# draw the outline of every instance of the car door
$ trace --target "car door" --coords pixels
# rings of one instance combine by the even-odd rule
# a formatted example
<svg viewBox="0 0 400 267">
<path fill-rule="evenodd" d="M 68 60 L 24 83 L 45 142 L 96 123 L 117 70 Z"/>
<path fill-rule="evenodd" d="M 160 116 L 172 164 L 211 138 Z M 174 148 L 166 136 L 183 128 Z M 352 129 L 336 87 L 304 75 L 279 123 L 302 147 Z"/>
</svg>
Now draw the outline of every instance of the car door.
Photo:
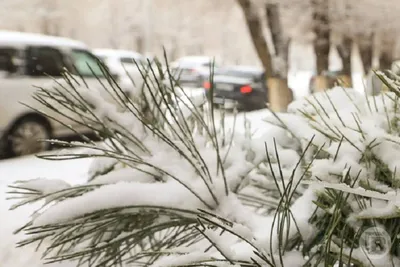
<svg viewBox="0 0 400 267">
<path fill-rule="evenodd" d="M 19 115 L 23 113 L 26 108 L 18 103 L 21 99 L 21 94 L 22 96 L 27 93 L 23 89 L 25 86 L 20 84 L 19 81 L 22 76 L 18 74 L 19 72 L 17 64 L 17 58 L 21 51 L 14 47 L 4 46 L 0 48 L 0 136 Z M 24 94 L 21 93 L 25 92 Z"/>
<path fill-rule="evenodd" d="M 59 77 L 63 68 L 62 64 L 63 58 L 62 53 L 56 49 L 51 47 L 37 46 L 29 46 L 27 47 L 12 48 L 16 52 L 11 54 L 11 58 L 8 58 L 8 74 L 1 78 L 0 107 L 1 118 L 0 121 L 0 126 L 3 130 L 8 128 L 18 119 L 30 113 L 36 113 L 35 109 L 43 110 L 43 106 L 33 98 L 34 93 L 40 90 L 36 87 L 45 87 L 51 80 L 48 75 Z M 52 121 L 53 127 L 56 132 L 61 128 L 60 124 Z M 52 113 L 48 113 L 59 119 L 63 118 Z"/>
<path fill-rule="evenodd" d="M 86 50 L 82 49 L 72 49 L 70 52 L 70 57 L 75 70 L 85 81 L 89 89 L 97 90 L 104 100 L 112 103 L 116 103 L 117 97 L 115 91 L 117 88 L 113 81 L 111 86 L 105 75 L 112 75 L 112 73 L 105 72 L 104 68 L 108 69 L 99 59 L 90 52 Z M 122 95 L 119 93 L 120 97 Z"/>
<path fill-rule="evenodd" d="M 47 114 L 55 119 L 52 122 L 54 133 L 56 135 L 67 135 L 74 132 L 64 125 L 67 125 L 78 131 L 82 131 L 77 123 L 72 119 L 68 119 L 67 116 L 71 117 L 75 119 L 78 118 L 69 109 L 61 105 L 58 105 L 58 112 L 47 109 L 37 101 L 32 98 L 32 94 L 36 93 L 40 90 L 36 87 L 41 87 L 47 89 L 54 90 L 55 87 L 60 90 L 69 90 L 69 88 L 65 88 L 58 86 L 54 79 L 62 79 L 65 68 L 69 66 L 68 60 L 62 49 L 63 48 L 46 46 L 30 46 L 26 48 L 25 72 L 24 87 L 29 89 L 29 95 L 24 94 L 25 98 L 24 98 L 27 103 L 34 108 L 43 109 L 47 112 Z"/>
</svg>

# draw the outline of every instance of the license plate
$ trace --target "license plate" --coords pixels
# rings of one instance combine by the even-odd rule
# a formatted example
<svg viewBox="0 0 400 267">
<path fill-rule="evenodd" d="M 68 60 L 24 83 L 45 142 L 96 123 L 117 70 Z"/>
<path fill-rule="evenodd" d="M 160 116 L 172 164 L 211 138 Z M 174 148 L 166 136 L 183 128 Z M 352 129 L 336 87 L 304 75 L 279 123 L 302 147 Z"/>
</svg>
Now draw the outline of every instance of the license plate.
<svg viewBox="0 0 400 267">
<path fill-rule="evenodd" d="M 214 97 L 213 100 L 214 103 L 217 104 L 232 103 L 236 103 L 236 101 L 230 99 L 226 99 L 218 97 Z"/>
<path fill-rule="evenodd" d="M 215 98 L 213 99 L 213 103 L 218 105 L 222 105 L 225 107 L 223 108 L 228 108 L 228 109 L 236 107 L 238 103 L 236 102 L 238 101 L 231 100 L 229 99 Z"/>
<path fill-rule="evenodd" d="M 234 87 L 233 85 L 227 84 L 216 84 L 216 86 L 215 86 L 217 90 L 228 91 L 233 91 Z"/>
<path fill-rule="evenodd" d="M 214 97 L 213 100 L 214 103 L 217 104 L 223 104 L 224 103 L 224 99 L 216 97 Z"/>
</svg>

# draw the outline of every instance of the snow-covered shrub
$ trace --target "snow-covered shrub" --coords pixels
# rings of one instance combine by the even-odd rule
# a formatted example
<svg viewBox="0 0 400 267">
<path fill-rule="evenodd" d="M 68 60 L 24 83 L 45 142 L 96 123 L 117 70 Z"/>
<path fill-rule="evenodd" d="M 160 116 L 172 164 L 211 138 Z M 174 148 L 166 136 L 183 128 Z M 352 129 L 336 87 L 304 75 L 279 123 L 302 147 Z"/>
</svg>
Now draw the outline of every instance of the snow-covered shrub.
<svg viewBox="0 0 400 267">
<path fill-rule="evenodd" d="M 396 197 L 398 181 L 396 152 L 400 149 L 398 118 L 398 83 L 390 82 L 392 92 L 367 98 L 351 89 L 337 88 L 292 103 L 287 114 L 271 114 L 266 110 L 266 131 L 257 138 L 252 137 L 250 128 L 243 135 L 235 132 L 235 127 L 225 125 L 223 115 L 220 125 L 216 124 L 213 107 L 205 102 L 179 99 L 173 88 L 167 88 L 156 79 L 154 86 L 147 83 L 148 94 L 154 101 L 146 115 L 138 102 L 122 97 L 114 104 L 106 103 L 96 91 L 75 91 L 77 97 L 84 100 L 77 104 L 61 91 L 55 93 L 44 89 L 43 103 L 57 111 L 57 105 L 64 103 L 81 116 L 83 124 L 98 125 L 92 128 L 104 139 L 99 143 L 58 143 L 82 149 L 77 152 L 60 153 L 41 156 L 48 159 L 95 158 L 86 184 L 70 185 L 64 182 L 42 179 L 23 181 L 12 186 L 16 195 L 23 198 L 14 208 L 27 203 L 44 200 L 42 209 L 34 213 L 30 222 L 21 228 L 28 236 L 20 245 L 40 242 L 45 248 L 44 257 L 49 261 L 75 260 L 83 266 L 147 265 L 164 266 L 226 266 L 230 265 L 253 266 L 358 266 L 398 266 L 398 212 Z M 378 256 L 369 254 L 361 242 L 365 228 L 378 226 L 385 230 L 391 240 Z"/>
<path fill-rule="evenodd" d="M 108 75 L 98 88 L 87 88 L 85 82 L 77 77 L 66 74 L 65 79 L 41 90 L 35 97 L 49 110 L 59 115 L 67 116 L 96 132 L 103 139 L 99 144 L 89 140 L 83 143 L 68 143 L 55 140 L 50 142 L 78 149 L 73 151 L 68 150 L 40 156 L 47 159 L 58 160 L 88 157 L 94 158 L 87 183 L 73 186 L 65 182 L 50 180 L 42 178 L 19 182 L 13 187 L 22 200 L 13 207 L 42 200 L 43 208 L 33 214 L 32 221 L 22 228 L 30 236 L 20 244 L 27 244 L 41 240 L 46 248 L 46 258 L 51 261 L 70 259 L 101 266 L 112 266 L 120 261 L 127 262 L 145 261 L 152 263 L 169 250 L 184 247 L 209 246 L 209 238 L 216 236 L 221 218 L 244 233 L 258 229 L 258 219 L 263 217 L 241 203 L 258 205 L 258 212 L 269 213 L 278 208 L 279 203 L 276 199 L 280 194 L 275 185 L 273 169 L 277 170 L 280 163 L 292 170 L 300 156 L 290 148 L 298 146 L 285 137 L 285 130 L 278 127 L 257 140 L 251 137 L 249 124 L 243 125 L 247 129 L 244 135 L 236 133 L 232 126 L 225 125 L 223 111 L 220 125 L 215 121 L 213 108 L 202 96 L 192 97 L 160 80 L 162 73 L 154 74 L 162 68 L 142 73 L 146 87 L 139 92 L 129 95 Z M 274 136 L 280 137 L 269 143 L 271 151 L 282 148 L 293 159 L 280 162 L 276 153 L 266 154 L 264 143 Z M 293 174 L 285 171 L 283 176 L 288 182 Z M 203 257 L 219 251 L 215 248 L 206 253 Z M 293 191 L 298 198 L 299 192 L 293 187 Z M 234 234 L 229 240 L 237 239 Z M 62 90 L 67 87 L 73 90 Z"/>
</svg>

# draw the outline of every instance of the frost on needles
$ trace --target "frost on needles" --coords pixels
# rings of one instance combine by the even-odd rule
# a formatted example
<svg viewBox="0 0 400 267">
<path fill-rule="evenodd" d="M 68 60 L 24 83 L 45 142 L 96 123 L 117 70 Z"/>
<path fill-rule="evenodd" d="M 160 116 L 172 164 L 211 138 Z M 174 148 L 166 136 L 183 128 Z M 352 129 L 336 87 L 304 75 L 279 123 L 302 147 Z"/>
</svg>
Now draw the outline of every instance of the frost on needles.
<svg viewBox="0 0 400 267">
<path fill-rule="evenodd" d="M 396 266 L 400 265 L 397 234 L 400 229 L 397 194 L 400 183 L 397 167 L 400 162 L 399 114 L 398 110 L 400 87 L 396 77 L 378 73 L 391 90 L 375 97 L 366 97 L 352 89 L 339 87 L 293 102 L 286 114 L 276 114 L 265 111 L 265 125 L 260 127 L 261 134 L 255 137 L 248 121 L 243 125 L 227 122 L 224 110 L 215 110 L 202 95 L 190 96 L 178 87 L 170 72 L 157 65 L 137 66 L 143 79 L 131 93 L 121 89 L 103 67 L 107 81 L 99 84 L 98 88 L 87 88 L 81 78 L 66 74 L 64 79 L 42 90 L 34 97 L 44 105 L 44 112 L 50 116 L 58 112 L 96 131 L 102 142 L 71 142 L 52 141 L 73 149 L 40 156 L 47 159 L 58 160 L 89 157 L 93 159 L 86 184 L 71 185 L 63 181 L 40 178 L 19 182 L 11 186 L 10 196 L 20 199 L 12 208 L 35 202 L 43 204 L 42 208 L 33 213 L 29 222 L 18 230 L 25 233 L 26 238 L 20 241 L 19 246 L 39 244 L 46 262 L 71 261 L 80 266 L 189 266 Z M 371 257 L 359 242 L 361 234 L 369 227 L 380 227 L 388 233 L 391 239 L 391 247 L 379 257 Z M 242 133 L 238 132 L 238 127 L 247 129 Z M 220 120 L 215 119 L 215 113 L 220 113 Z"/>
</svg>

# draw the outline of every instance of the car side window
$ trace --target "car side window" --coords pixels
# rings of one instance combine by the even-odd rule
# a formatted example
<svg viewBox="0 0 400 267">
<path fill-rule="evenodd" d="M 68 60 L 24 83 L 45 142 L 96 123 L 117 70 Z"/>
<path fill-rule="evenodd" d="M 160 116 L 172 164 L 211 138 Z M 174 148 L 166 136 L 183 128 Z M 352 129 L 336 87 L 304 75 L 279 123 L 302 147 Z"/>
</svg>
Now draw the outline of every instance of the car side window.
<svg viewBox="0 0 400 267">
<path fill-rule="evenodd" d="M 17 50 L 13 48 L 0 48 L 0 72 L 4 72 L 7 74 L 11 74 L 17 72 L 18 67 L 15 64 L 15 58 L 17 55 Z"/>
<path fill-rule="evenodd" d="M 62 76 L 64 69 L 65 63 L 63 55 L 58 49 L 50 47 L 36 47 L 32 46 L 27 48 L 26 63 L 26 67 L 27 75 L 34 76 L 45 76 L 49 75 L 50 76 L 57 77 Z"/>
<path fill-rule="evenodd" d="M 101 67 L 105 67 L 103 62 L 98 58 L 92 54 L 85 50 L 74 49 L 71 54 L 72 62 L 79 74 L 84 77 L 104 77 L 104 74 Z"/>
</svg>

